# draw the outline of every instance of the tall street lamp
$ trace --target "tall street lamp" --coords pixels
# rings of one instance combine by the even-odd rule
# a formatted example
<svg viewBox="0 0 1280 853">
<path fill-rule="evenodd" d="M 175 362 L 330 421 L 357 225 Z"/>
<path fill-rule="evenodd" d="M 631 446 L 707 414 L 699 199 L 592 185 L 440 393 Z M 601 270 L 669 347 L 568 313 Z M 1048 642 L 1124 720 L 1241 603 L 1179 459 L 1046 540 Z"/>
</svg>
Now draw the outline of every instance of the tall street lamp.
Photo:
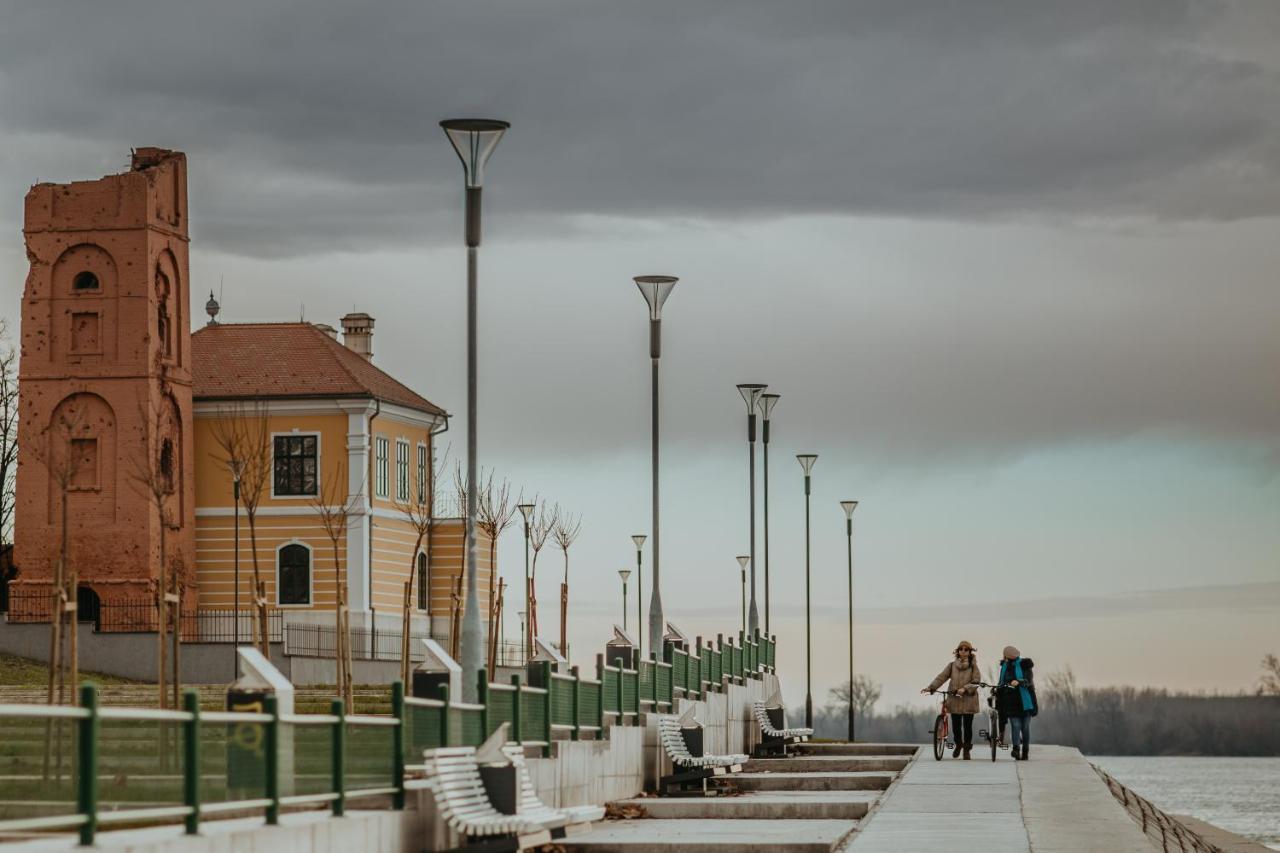
<svg viewBox="0 0 1280 853">
<path fill-rule="evenodd" d="M 741 629 L 745 638 L 747 628 L 746 586 L 747 574 L 747 566 L 750 560 L 749 555 L 741 555 L 736 558 L 740 568 L 742 596 L 742 608 Z"/>
<path fill-rule="evenodd" d="M 478 698 L 477 674 L 482 665 L 482 631 L 477 591 L 478 581 L 476 543 L 476 524 L 478 483 L 477 454 L 477 322 L 478 309 L 477 251 L 481 241 L 481 206 L 484 166 L 510 125 L 507 121 L 485 119 L 448 119 L 440 123 L 463 165 L 465 181 L 465 216 L 464 233 L 467 252 L 467 432 L 466 557 L 467 594 L 462 629 L 463 700 L 473 704 Z"/>
<path fill-rule="evenodd" d="M 770 429 L 771 413 L 780 398 L 778 393 L 764 393 L 759 396 L 758 405 L 763 419 L 762 438 L 763 466 L 764 575 L 764 615 L 765 635 L 770 636 L 770 574 L 769 570 L 770 560 L 769 535 L 769 458 L 768 451 L 770 439 Z"/>
<path fill-rule="evenodd" d="M 846 515 L 847 552 L 848 556 L 848 633 L 849 651 L 848 674 L 849 698 L 848 721 L 848 740 L 852 743 L 855 738 L 855 718 L 853 700 L 853 681 L 854 671 L 853 654 L 854 650 L 853 639 L 853 573 L 852 550 L 853 514 L 858 504 L 857 500 L 847 500 L 839 502 Z"/>
<path fill-rule="evenodd" d="M 749 476 L 749 509 L 750 521 L 749 525 L 750 537 L 749 555 L 750 561 L 750 599 L 748 617 L 748 637 L 758 629 L 758 613 L 756 597 L 755 546 L 756 542 L 755 527 L 755 466 L 756 416 L 757 401 L 768 386 L 763 384 L 738 384 L 737 388 L 746 404 L 748 420 Z"/>
<path fill-rule="evenodd" d="M 627 582 L 632 570 L 628 569 L 619 569 L 618 574 L 622 581 L 622 611 L 623 617 L 622 626 L 624 633 L 627 629 Z"/>
<path fill-rule="evenodd" d="M 523 518 L 524 538 L 525 545 L 524 552 L 525 563 L 524 578 L 525 610 L 529 610 L 530 570 L 530 526 L 532 515 L 535 509 L 535 503 L 521 503 L 517 507 Z M 522 664 L 528 660 L 527 638 L 522 626 L 521 638 Z"/>
<path fill-rule="evenodd" d="M 643 591 L 642 576 L 642 549 L 647 536 L 643 534 L 636 534 L 631 537 L 636 549 L 637 593 L 637 630 L 636 647 L 637 651 L 642 653 L 644 628 L 643 617 L 643 606 L 642 595 Z"/>
<path fill-rule="evenodd" d="M 806 640 L 806 727 L 812 728 L 813 716 L 812 700 L 811 631 L 811 584 L 810 561 L 810 513 L 811 471 L 817 458 L 817 454 L 797 454 L 797 459 L 804 472 L 805 514 L 805 574 L 806 606 L 805 610 Z"/>
<path fill-rule="evenodd" d="M 649 623 L 651 652 L 661 656 L 664 621 L 660 595 L 659 471 L 659 362 L 661 351 L 661 308 L 679 279 L 677 277 L 660 275 L 635 276 L 634 280 L 649 307 L 650 317 L 651 398 L 651 444 L 653 571 Z"/>
<path fill-rule="evenodd" d="M 233 624 L 234 641 L 233 652 L 233 670 L 236 677 L 240 676 L 238 651 L 240 642 L 240 634 L 239 630 L 240 620 L 239 595 L 240 589 L 240 499 L 243 465 L 239 463 L 230 463 L 229 467 L 233 482 L 234 522 L 234 537 L 233 581 L 234 585 Z"/>
</svg>

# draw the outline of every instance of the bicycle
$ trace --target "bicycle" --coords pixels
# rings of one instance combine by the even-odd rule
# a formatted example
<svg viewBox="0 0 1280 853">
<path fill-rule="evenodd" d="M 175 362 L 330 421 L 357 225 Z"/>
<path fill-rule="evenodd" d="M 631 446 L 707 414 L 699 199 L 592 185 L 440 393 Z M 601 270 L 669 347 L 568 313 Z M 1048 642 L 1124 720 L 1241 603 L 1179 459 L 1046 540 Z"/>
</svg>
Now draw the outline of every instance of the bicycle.
<svg viewBox="0 0 1280 853">
<path fill-rule="evenodd" d="M 977 681 L 973 686 L 990 690 L 987 699 L 988 728 L 979 730 L 979 736 L 988 741 L 991 749 L 991 761 L 997 761 L 998 749 L 1008 749 L 1008 745 L 1003 740 L 998 711 L 996 707 L 996 699 L 998 691 L 1009 688 Z"/>
<path fill-rule="evenodd" d="M 944 697 L 942 703 L 941 711 L 935 720 L 934 728 L 930 732 L 933 736 L 933 743 L 935 760 L 941 761 L 947 749 L 954 749 L 955 745 L 950 736 L 950 713 L 947 706 L 945 697 L 951 695 L 959 695 L 958 691 L 927 691 L 931 694 L 936 693 L 942 693 Z"/>
</svg>

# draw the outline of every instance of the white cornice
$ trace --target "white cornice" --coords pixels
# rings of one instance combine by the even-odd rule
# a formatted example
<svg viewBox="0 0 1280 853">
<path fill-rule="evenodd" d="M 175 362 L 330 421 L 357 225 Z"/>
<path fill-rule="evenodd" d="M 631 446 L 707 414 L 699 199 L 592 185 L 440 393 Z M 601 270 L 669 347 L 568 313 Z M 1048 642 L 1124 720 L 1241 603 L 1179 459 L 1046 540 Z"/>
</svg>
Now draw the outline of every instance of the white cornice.
<svg viewBox="0 0 1280 853">
<path fill-rule="evenodd" d="M 432 430 L 447 423 L 447 415 L 426 413 L 407 407 L 384 402 L 380 405 L 373 399 L 334 398 L 330 399 L 298 399 L 206 400 L 193 402 L 193 411 L 196 416 L 221 417 L 251 413 L 254 406 L 261 406 L 269 416 L 285 415 L 372 414 L 376 411 L 378 416 L 417 427 Z"/>
</svg>

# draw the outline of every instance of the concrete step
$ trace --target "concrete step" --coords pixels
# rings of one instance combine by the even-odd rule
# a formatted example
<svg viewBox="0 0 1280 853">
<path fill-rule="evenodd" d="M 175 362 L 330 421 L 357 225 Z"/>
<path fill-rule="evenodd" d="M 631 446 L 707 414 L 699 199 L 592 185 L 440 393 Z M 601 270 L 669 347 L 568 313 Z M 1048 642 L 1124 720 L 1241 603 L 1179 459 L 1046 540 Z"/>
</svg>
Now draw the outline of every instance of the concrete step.
<svg viewBox="0 0 1280 853">
<path fill-rule="evenodd" d="M 871 803 L 879 797 L 879 790 L 809 791 L 779 790 L 718 797 L 693 797 L 637 798 L 618 801 L 617 806 L 635 806 L 643 809 L 646 817 L 656 819 L 740 819 L 745 820 L 812 819 L 856 820 L 865 816 Z"/>
<path fill-rule="evenodd" d="M 887 771 L 896 772 L 905 768 L 910 760 L 908 756 L 807 756 L 780 758 L 752 759 L 744 766 L 744 770 L 751 772 L 771 771 L 776 772 L 834 772 Z"/>
<path fill-rule="evenodd" d="M 882 791 L 888 788 L 896 774 L 888 772 L 744 772 L 731 776 L 732 784 L 744 791 Z"/>
<path fill-rule="evenodd" d="M 577 851 L 624 851 L 628 853 L 725 853 L 743 850 L 775 851 L 779 853 L 830 853 L 857 829 L 857 822 L 847 820 L 724 820 L 714 819 L 688 820 L 636 819 L 598 822 L 590 832 L 570 837 L 560 842 L 565 848 Z"/>
<path fill-rule="evenodd" d="M 797 755 L 879 756 L 913 756 L 921 746 L 910 744 L 890 744 L 838 742 L 834 743 L 805 743 L 791 747 Z"/>
</svg>

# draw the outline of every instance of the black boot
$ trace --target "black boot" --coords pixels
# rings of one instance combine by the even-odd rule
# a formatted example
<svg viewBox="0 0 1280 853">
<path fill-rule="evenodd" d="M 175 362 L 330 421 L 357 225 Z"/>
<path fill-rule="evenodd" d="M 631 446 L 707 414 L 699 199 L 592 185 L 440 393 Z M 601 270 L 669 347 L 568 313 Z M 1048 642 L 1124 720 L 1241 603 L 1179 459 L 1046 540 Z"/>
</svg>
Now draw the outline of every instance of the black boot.
<svg viewBox="0 0 1280 853">
<path fill-rule="evenodd" d="M 952 758 L 959 758 L 962 750 L 962 746 L 958 741 L 953 749 Z"/>
<path fill-rule="evenodd" d="M 1028 760 L 1029 743 L 1024 742 L 1021 748 L 1021 752 L 1020 756 L 1021 760 Z"/>
<path fill-rule="evenodd" d="M 963 749 L 963 760 L 971 760 L 971 744 L 966 744 Z"/>
</svg>

